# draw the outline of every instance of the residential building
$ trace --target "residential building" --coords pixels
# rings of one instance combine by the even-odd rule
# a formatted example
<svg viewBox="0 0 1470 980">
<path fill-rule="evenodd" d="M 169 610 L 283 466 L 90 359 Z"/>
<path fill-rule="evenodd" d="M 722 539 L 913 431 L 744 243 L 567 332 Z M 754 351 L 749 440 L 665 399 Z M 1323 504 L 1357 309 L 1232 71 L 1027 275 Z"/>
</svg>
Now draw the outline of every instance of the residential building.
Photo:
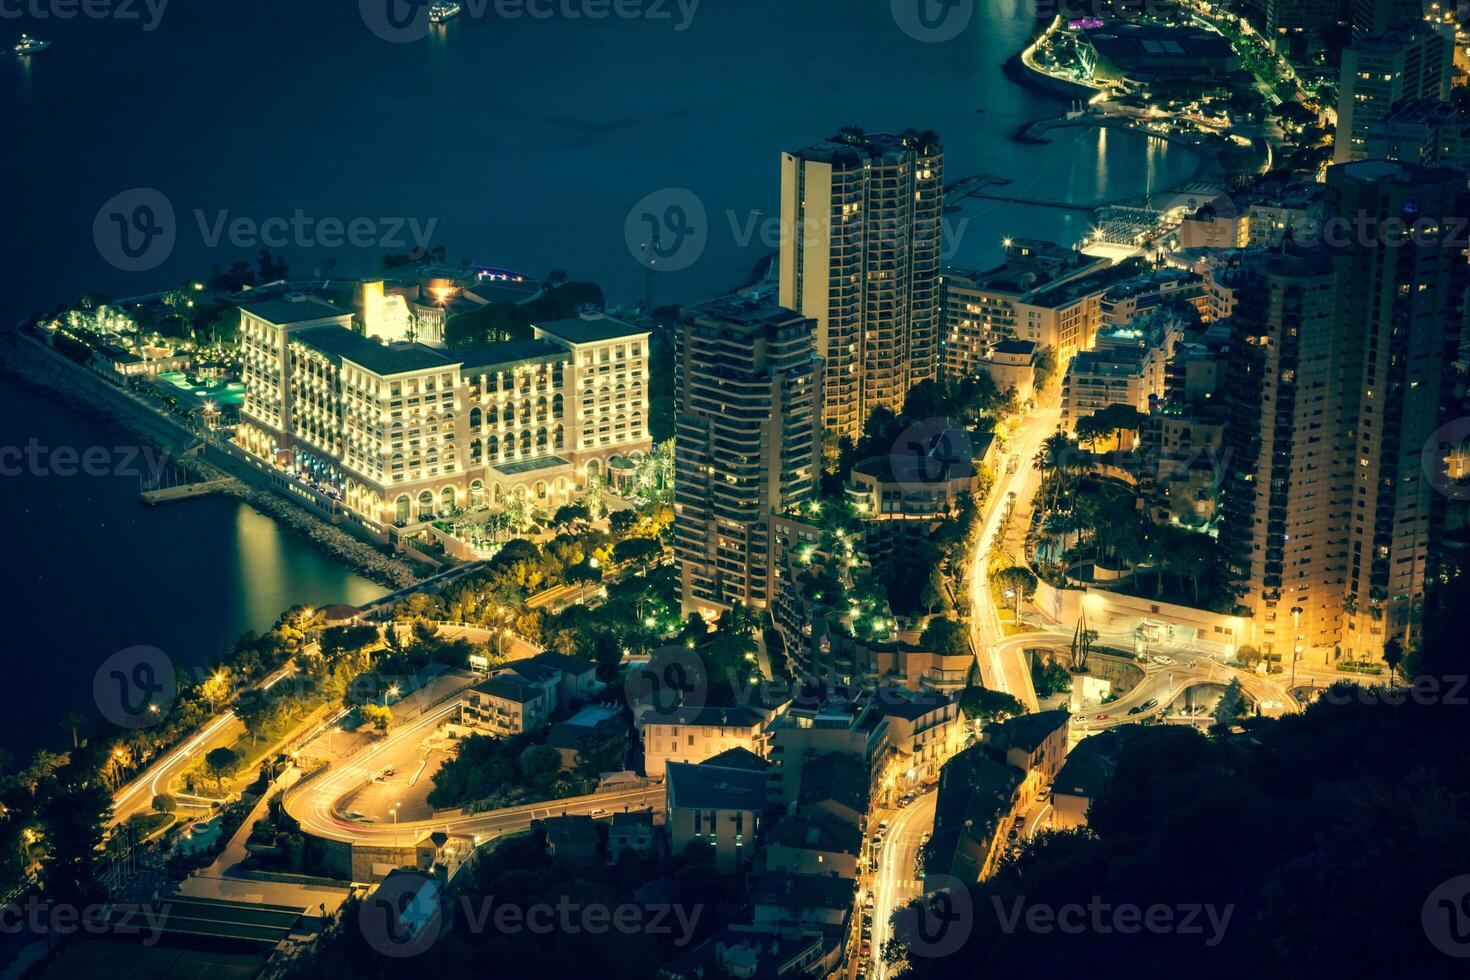
<svg viewBox="0 0 1470 980">
<path fill-rule="evenodd" d="M 1141 348 L 1120 346 L 1104 351 L 1084 351 L 1073 356 L 1063 379 L 1061 418 L 1063 425 L 1074 431 L 1079 420 L 1113 405 L 1127 405 L 1144 414 L 1149 411 L 1149 387 L 1146 380 L 1148 352 Z"/>
<path fill-rule="evenodd" d="M 1007 339 L 993 344 L 986 349 L 983 358 L 974 367 L 989 374 L 999 392 L 1014 391 L 1017 404 L 1023 404 L 1031 398 L 1034 393 L 1036 367 L 1040 358 L 1040 347 L 1035 341 Z"/>
<path fill-rule="evenodd" d="M 947 378 L 960 379 L 971 376 L 981 365 L 987 351 L 997 342 L 1005 340 L 1028 340 L 1045 347 L 1047 338 L 1021 335 L 1016 308 L 1035 292 L 1087 276 L 1110 265 L 1109 259 L 1085 255 L 1081 251 L 1043 240 L 1013 239 L 1007 247 L 1005 263 L 985 272 L 948 268 L 942 272 L 944 314 L 941 337 L 942 369 Z"/>
<path fill-rule="evenodd" d="M 1028 793 L 1053 783 L 1067 755 L 1067 740 L 1070 723 L 1069 711 L 1058 709 L 1017 716 L 987 725 L 982 742 L 1003 755 L 1005 763 L 1025 774 L 1023 790 Z"/>
<path fill-rule="evenodd" d="M 685 952 L 658 969 L 657 980 L 722 980 L 726 978 L 820 978 L 829 976 L 841 963 L 843 945 L 839 938 L 817 928 L 803 930 L 775 929 L 760 925 L 732 924 L 721 929 L 694 949 Z"/>
<path fill-rule="evenodd" d="M 1438 501 L 1428 478 L 1443 461 L 1423 458 L 1442 419 L 1443 387 L 1463 310 L 1466 275 L 1463 230 L 1470 212 L 1463 173 L 1388 161 L 1362 161 L 1328 169 L 1326 212 L 1342 233 L 1327 238 L 1328 248 L 1261 256 L 1246 262 L 1239 273 L 1229 388 L 1234 400 L 1227 440 L 1233 459 L 1225 489 L 1221 538 L 1254 619 L 1261 650 L 1269 660 L 1326 666 L 1341 660 L 1376 660 L 1391 635 L 1410 647 L 1433 566 Z"/>
<path fill-rule="evenodd" d="M 468 691 L 461 706 L 461 723 L 467 727 L 497 736 L 521 734 L 538 728 L 548 720 L 552 709 L 552 698 L 545 686 L 526 681 L 515 675 L 492 678 L 475 686 Z"/>
<path fill-rule="evenodd" d="M 822 361 L 815 355 L 814 320 L 787 309 L 729 297 L 689 310 L 679 329 L 676 344 L 675 386 L 676 414 L 675 555 L 679 564 L 684 608 L 712 615 L 737 603 L 760 609 L 770 602 L 772 570 L 771 515 L 812 498 L 822 469 Z"/>
<path fill-rule="evenodd" d="M 665 713 L 645 713 L 640 721 L 643 740 L 645 771 L 651 778 L 664 777 L 669 763 L 700 763 L 731 748 L 743 748 L 763 758 L 766 754 L 766 727 L 773 713 L 748 706 L 734 707 L 681 707 Z"/>
<path fill-rule="evenodd" d="M 1340 163 L 1363 159 L 1368 155 L 1367 140 L 1374 127 L 1389 116 L 1393 107 L 1404 100 L 1429 99 L 1446 100 L 1449 95 L 1454 43 L 1436 27 L 1420 22 L 1408 24 L 1358 40 L 1342 54 L 1334 161 Z"/>
<path fill-rule="evenodd" d="M 863 830 L 869 806 L 870 775 L 865 765 L 853 756 L 835 752 L 817 756 L 809 760 L 803 770 L 798 797 L 798 807 L 801 812 L 822 811 Z"/>
<path fill-rule="evenodd" d="M 925 849 L 926 891 L 947 888 L 952 878 L 966 884 L 989 876 L 1000 855 L 1008 826 L 1021 800 L 1020 787 L 1024 776 L 1020 771 L 992 758 L 986 745 L 977 744 L 960 752 L 943 765 L 936 792 L 935 817 L 931 837 Z"/>
<path fill-rule="evenodd" d="M 1350 24 L 1352 41 L 1356 42 L 1384 33 L 1394 26 L 1408 22 L 1422 22 L 1424 15 L 1422 0 L 1346 0 L 1346 18 Z"/>
<path fill-rule="evenodd" d="M 651 853 L 658 847 L 652 809 L 638 811 L 614 813 L 611 820 L 608 841 L 608 863 L 615 865 L 623 853 L 631 853 L 640 855 Z"/>
<path fill-rule="evenodd" d="M 871 134 L 847 128 L 826 142 L 782 155 L 779 304 L 815 320 L 816 351 L 825 363 L 825 428 L 835 436 L 857 439 L 868 416 L 879 406 L 898 411 L 911 385 L 938 376 L 940 227 L 944 202 L 943 151 L 934 133 Z"/>
<path fill-rule="evenodd" d="M 775 766 L 772 775 L 775 797 L 790 808 L 799 801 L 806 766 L 812 761 L 830 754 L 844 754 L 859 762 L 870 775 L 869 794 L 873 795 L 875 774 L 881 772 L 891 747 L 887 740 L 887 722 L 883 717 L 870 711 L 865 697 L 851 689 L 831 690 L 812 685 L 795 693 L 790 708 L 771 725 L 769 756 Z"/>
<path fill-rule="evenodd" d="M 1395 106 L 1388 115 L 1369 130 L 1364 155 L 1370 159 L 1388 159 L 1431 167 L 1470 168 L 1470 117 L 1460 105 L 1431 98 L 1407 100 Z"/>
<path fill-rule="evenodd" d="M 513 498 L 548 509 L 570 501 L 590 476 L 603 473 L 612 460 L 639 457 L 650 449 L 646 379 L 648 331 L 598 314 L 535 325 L 536 339 L 447 351 L 418 342 L 378 343 L 352 330 L 351 314 L 311 298 L 277 300 L 241 306 L 241 350 L 245 396 L 236 443 L 318 493 L 338 501 L 373 528 L 415 526 L 461 506 L 506 506 Z"/>
<path fill-rule="evenodd" d="M 705 843 L 713 848 L 717 868 L 722 873 L 733 873 L 748 867 L 753 859 L 756 834 L 762 815 L 769 805 L 767 773 L 748 769 L 670 762 L 667 767 L 665 784 L 667 828 L 673 853 L 680 856 L 691 843 Z"/>
<path fill-rule="evenodd" d="M 1125 743 L 1131 735 L 1139 730 L 1137 726 L 1125 725 L 1083 738 L 1071 751 L 1051 784 L 1050 800 L 1053 807 L 1052 830 L 1067 830 L 1086 825 L 1088 812 L 1092 803 L 1110 783 Z"/>
<path fill-rule="evenodd" d="M 855 885 L 853 880 L 829 875 L 800 874 L 781 871 L 768 871 L 757 878 L 752 888 L 753 920 L 755 924 L 774 927 L 793 923 L 840 928 L 847 924 L 854 907 Z"/>
<path fill-rule="evenodd" d="M 976 443 L 984 444 L 979 459 L 993 461 L 994 434 L 985 432 L 974 438 L 963 428 L 938 432 L 925 444 L 895 446 L 892 452 L 855 463 L 850 472 L 846 495 L 872 520 L 932 520 L 956 514 L 962 495 L 977 493 L 981 481 L 975 451 Z"/>
<path fill-rule="evenodd" d="M 557 859 L 584 862 L 596 861 L 598 855 L 599 835 L 596 823 L 591 816 L 584 815 L 547 816 L 543 821 L 547 850 L 550 856 Z"/>
<path fill-rule="evenodd" d="M 863 833 L 859 828 L 841 818 L 820 810 L 799 810 L 794 814 L 786 814 L 769 834 L 764 850 L 766 870 L 857 879 L 857 861 L 863 847 Z"/>
<path fill-rule="evenodd" d="M 883 719 L 889 751 L 884 753 L 881 766 L 876 773 L 882 799 L 889 802 L 902 793 L 938 776 L 944 762 L 960 750 L 964 743 L 965 728 L 957 699 L 938 690 L 922 687 L 917 692 L 894 687 L 879 687 L 872 698 L 872 711 Z"/>
</svg>

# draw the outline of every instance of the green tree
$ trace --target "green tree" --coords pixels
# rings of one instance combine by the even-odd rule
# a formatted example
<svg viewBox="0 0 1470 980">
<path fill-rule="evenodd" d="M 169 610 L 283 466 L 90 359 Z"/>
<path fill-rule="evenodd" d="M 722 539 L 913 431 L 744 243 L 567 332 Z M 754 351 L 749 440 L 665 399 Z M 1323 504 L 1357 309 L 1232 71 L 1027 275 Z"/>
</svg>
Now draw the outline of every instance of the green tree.
<svg viewBox="0 0 1470 980">
<path fill-rule="evenodd" d="M 230 748 L 221 746 L 210 751 L 204 756 L 204 767 L 206 774 L 215 780 L 217 788 L 223 789 L 223 780 L 237 771 L 239 763 L 239 758 L 236 752 Z"/>
<path fill-rule="evenodd" d="M 1038 584 L 1036 575 L 1023 566 L 1015 565 L 996 572 L 993 578 L 1002 589 L 1010 592 L 1013 611 L 1019 614 L 1019 606 L 1022 601 L 1029 601 L 1034 597 Z"/>
<path fill-rule="evenodd" d="M 1233 678 L 1227 686 L 1215 708 L 1214 717 L 1216 725 L 1222 728 L 1228 728 L 1244 716 L 1246 709 L 1246 704 L 1243 692 L 1238 678 Z"/>
<path fill-rule="evenodd" d="M 949 604 L 945 593 L 943 576 L 939 569 L 936 567 L 931 569 L 919 596 L 919 600 L 931 616 L 935 613 L 936 608 L 943 609 Z"/>
<path fill-rule="evenodd" d="M 177 802 L 173 796 L 161 793 L 155 795 L 152 800 L 152 809 L 156 812 L 162 814 L 171 814 L 177 811 Z"/>
<path fill-rule="evenodd" d="M 1382 652 L 1382 659 L 1388 667 L 1390 672 L 1390 687 L 1394 687 L 1396 672 L 1405 660 L 1405 653 L 1404 644 L 1396 637 L 1390 637 L 1385 641 Z"/>
<path fill-rule="evenodd" d="M 382 734 L 387 734 L 391 728 L 393 718 L 391 709 L 382 705 L 369 703 L 361 706 L 359 710 L 364 723 L 378 729 Z"/>
<path fill-rule="evenodd" d="M 935 618 L 927 624 L 921 636 L 921 645 L 926 649 L 942 656 L 970 656 L 971 650 L 965 629 L 957 621 L 947 618 Z"/>
</svg>

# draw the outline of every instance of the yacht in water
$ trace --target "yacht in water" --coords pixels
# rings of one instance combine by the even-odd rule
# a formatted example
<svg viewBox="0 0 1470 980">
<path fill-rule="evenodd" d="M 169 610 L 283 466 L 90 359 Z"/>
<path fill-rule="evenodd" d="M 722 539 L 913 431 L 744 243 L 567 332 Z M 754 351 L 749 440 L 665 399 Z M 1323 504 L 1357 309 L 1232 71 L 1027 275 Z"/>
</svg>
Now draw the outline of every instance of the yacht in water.
<svg viewBox="0 0 1470 980">
<path fill-rule="evenodd" d="M 429 16 L 431 22 L 442 24 L 460 15 L 463 9 L 461 3 L 449 1 L 450 2 L 436 2 L 430 7 Z"/>
<path fill-rule="evenodd" d="M 28 56 L 45 50 L 50 47 L 51 42 L 39 40 L 23 33 L 14 48 L 15 53 L 19 56 Z"/>
</svg>

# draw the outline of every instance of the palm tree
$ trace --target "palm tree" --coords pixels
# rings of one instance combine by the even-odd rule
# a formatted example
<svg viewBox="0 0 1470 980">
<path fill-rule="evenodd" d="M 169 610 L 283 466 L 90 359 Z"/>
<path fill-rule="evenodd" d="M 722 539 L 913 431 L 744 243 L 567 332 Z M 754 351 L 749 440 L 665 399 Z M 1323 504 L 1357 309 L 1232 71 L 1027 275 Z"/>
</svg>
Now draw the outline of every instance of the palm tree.
<svg viewBox="0 0 1470 980">
<path fill-rule="evenodd" d="M 69 732 L 73 749 L 77 749 L 79 745 L 79 733 L 83 726 L 87 724 L 88 718 L 77 711 L 67 711 L 60 720 L 59 725 L 62 731 Z"/>
<path fill-rule="evenodd" d="M 1390 671 L 1390 688 L 1394 687 L 1396 671 L 1405 659 L 1405 652 L 1402 642 L 1396 637 L 1390 637 L 1385 641 L 1382 653 L 1382 658 Z"/>
</svg>

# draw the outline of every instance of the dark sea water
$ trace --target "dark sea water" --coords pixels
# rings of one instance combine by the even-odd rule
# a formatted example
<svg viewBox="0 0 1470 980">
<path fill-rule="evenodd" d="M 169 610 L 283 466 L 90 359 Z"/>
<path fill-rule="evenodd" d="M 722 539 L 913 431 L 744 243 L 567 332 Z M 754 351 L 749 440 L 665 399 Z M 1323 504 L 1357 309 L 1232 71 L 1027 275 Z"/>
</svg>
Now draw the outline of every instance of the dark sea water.
<svg viewBox="0 0 1470 980">
<path fill-rule="evenodd" d="M 252 234 L 272 218 L 288 222 L 282 253 L 296 279 L 331 258 L 342 275 L 371 273 L 383 254 L 411 247 L 413 222 L 456 263 L 463 258 L 538 275 L 556 267 L 601 284 L 612 303 L 698 301 L 743 283 L 769 249 L 761 230 L 777 209 L 780 152 L 822 139 L 846 124 L 877 131 L 930 128 L 944 139 L 948 180 L 978 173 L 1012 178 L 1009 192 L 1035 199 L 1095 202 L 1187 180 L 1197 161 L 1187 150 L 1129 134 L 1064 129 L 1051 145 L 1023 146 L 1007 138 L 1020 124 L 1067 107 L 1008 81 L 1000 67 L 1031 32 L 1031 6 L 982 1 L 964 33 L 945 43 L 921 43 L 898 26 L 890 0 L 701 0 L 689 21 L 673 2 L 656 6 L 667 18 L 496 17 L 494 3 L 468 2 L 469 14 L 411 43 L 390 43 L 365 26 L 376 0 L 172 0 L 155 23 L 142 0 L 126 6 L 139 19 L 0 15 L 0 200 L 4 200 L 0 326 L 69 301 L 87 289 L 125 298 L 172 286 L 259 252 Z M 360 601 L 379 590 L 247 508 L 215 499 L 144 511 L 137 503 L 135 478 L 0 478 L 10 547 L 5 640 L 0 648 L 12 709 L 0 715 L 0 744 L 26 749 L 61 739 L 52 719 L 86 703 L 96 663 L 124 645 L 159 645 L 183 665 L 206 664 L 242 630 L 266 626 L 291 602 Z M 1007 235 L 1074 241 L 1088 230 L 1085 212 L 975 201 L 948 219 L 949 263 L 982 267 L 997 262 Z M 702 249 L 651 280 L 637 260 L 636 204 L 666 201 L 675 188 L 690 192 L 704 213 Z M 12 387 L 0 387 L 0 444 L 112 445 L 120 440 L 82 416 Z M 120 269 L 117 234 L 98 213 L 113 198 L 132 216 L 140 187 L 158 192 L 172 213 L 172 245 L 147 254 L 143 271 Z M 368 220 L 361 244 L 323 243 L 318 222 Z M 52 49 L 25 61 L 7 54 L 20 31 L 54 42 Z M 579 11 L 581 0 L 539 0 L 537 10 Z M 241 234 L 213 233 L 243 218 Z"/>
<path fill-rule="evenodd" d="M 165 651 L 181 673 L 210 664 L 244 630 L 264 630 L 291 604 L 363 603 L 387 590 L 353 573 L 266 516 L 230 499 L 205 498 L 149 508 L 137 501 L 138 478 L 132 470 L 148 467 L 148 459 L 135 454 L 128 437 L 70 409 L 0 380 L 0 447 L 17 447 L 0 461 L 0 512 L 6 514 L 2 584 L 5 628 L 0 634 L 0 684 L 6 692 L 6 710 L 0 713 L 0 743 L 21 758 L 38 746 L 61 747 L 70 740 L 55 724 L 66 711 L 92 712 L 92 680 L 103 659 L 124 648 L 145 644 Z M 76 461 L 95 446 L 107 462 L 86 475 Z M 76 451 L 75 458 L 55 454 L 61 446 Z"/>
<path fill-rule="evenodd" d="M 780 152 L 820 140 L 848 124 L 871 130 L 932 129 L 944 139 L 948 180 L 976 173 L 1011 177 L 1013 194 L 1090 203 L 1187 179 L 1197 160 L 1185 149 L 1130 134 L 1063 129 L 1051 145 L 1026 146 L 1008 139 L 1018 125 L 1067 107 L 1008 81 L 1001 64 L 1025 43 L 1035 16 L 1030 2 L 982 0 L 962 35 L 944 43 L 919 42 L 899 27 L 892 10 L 912 0 L 700 0 L 687 23 L 672 0 L 629 0 L 668 18 L 494 17 L 495 0 L 470 0 L 467 14 L 411 44 L 385 41 L 366 26 L 363 11 L 394 0 L 172 0 L 151 32 L 146 19 L 0 20 L 7 45 L 22 30 L 55 43 L 32 59 L 0 58 L 0 130 L 11 148 L 3 160 L 9 252 L 3 267 L 17 274 L 0 296 L 7 321 L 97 288 L 117 297 L 147 293 L 257 254 L 251 235 L 211 237 L 222 219 L 372 219 L 368 246 L 321 247 L 320 235 L 288 233 L 282 249 L 294 275 L 307 276 L 326 257 L 342 272 L 371 272 L 386 249 L 397 219 L 415 219 L 452 262 L 467 259 L 539 275 L 556 266 L 601 284 L 612 302 L 638 301 L 647 285 L 624 232 L 631 207 L 671 187 L 691 190 L 706 211 L 707 243 L 697 262 L 654 278 L 657 302 L 701 300 L 742 283 L 768 248 L 744 231 L 777 212 Z M 175 211 L 176 240 L 165 262 L 145 272 L 120 272 L 99 255 L 92 228 L 102 204 L 137 187 L 157 189 Z M 997 260 L 1006 235 L 1075 240 L 1087 231 L 1085 213 L 980 202 L 949 222 L 953 264 L 984 266 Z M 541 9 L 578 10 L 584 0 L 531 0 Z"/>
</svg>

